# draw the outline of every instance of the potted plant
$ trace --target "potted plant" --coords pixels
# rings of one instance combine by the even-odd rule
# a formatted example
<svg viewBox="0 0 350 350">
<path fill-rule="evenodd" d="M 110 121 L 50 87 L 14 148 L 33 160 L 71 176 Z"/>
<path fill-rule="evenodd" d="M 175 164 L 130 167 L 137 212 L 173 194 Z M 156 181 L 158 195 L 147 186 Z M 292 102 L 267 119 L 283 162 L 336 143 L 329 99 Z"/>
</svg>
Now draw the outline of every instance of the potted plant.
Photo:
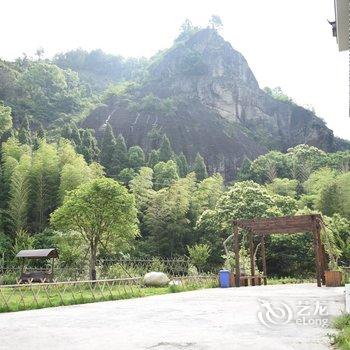
<svg viewBox="0 0 350 350">
<path fill-rule="evenodd" d="M 332 259 L 329 263 L 329 269 L 325 271 L 325 282 L 327 287 L 337 287 L 341 286 L 342 282 L 342 278 L 343 276 L 341 268 L 338 266 L 337 261 L 333 260 L 332 262 Z"/>
<path fill-rule="evenodd" d="M 325 271 L 325 283 L 327 287 L 336 287 L 341 286 L 343 274 L 341 269 L 338 264 L 338 262 L 341 252 L 336 243 L 336 238 L 334 233 L 331 229 L 327 227 L 327 228 L 323 230 L 322 240 L 327 254 L 329 258 L 328 270 Z"/>
</svg>

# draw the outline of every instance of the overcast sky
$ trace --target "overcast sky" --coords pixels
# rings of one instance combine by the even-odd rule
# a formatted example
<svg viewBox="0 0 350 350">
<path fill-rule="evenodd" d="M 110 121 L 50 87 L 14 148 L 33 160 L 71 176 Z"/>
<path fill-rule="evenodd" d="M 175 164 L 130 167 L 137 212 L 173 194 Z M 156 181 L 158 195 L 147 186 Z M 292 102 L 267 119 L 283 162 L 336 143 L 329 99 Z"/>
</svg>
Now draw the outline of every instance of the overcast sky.
<svg viewBox="0 0 350 350">
<path fill-rule="evenodd" d="M 32 56 L 37 48 L 43 47 L 48 58 L 56 53 L 80 47 L 88 50 L 100 48 L 106 52 L 128 56 L 151 56 L 159 50 L 170 46 L 177 35 L 181 24 L 188 17 L 194 25 L 205 26 L 213 13 L 221 16 L 224 26 L 221 35 L 245 56 L 261 87 L 268 86 L 279 86 L 299 104 L 313 106 L 318 116 L 322 117 L 337 136 L 350 139 L 350 119 L 348 115 L 349 78 L 348 67 L 348 52 L 337 52 L 336 39 L 331 36 L 331 27 L 326 21 L 334 19 L 333 0 L 146 0 L 2 0 L 0 28 L 2 35 L 0 47 L 0 58 L 13 59 L 25 53 Z"/>
</svg>

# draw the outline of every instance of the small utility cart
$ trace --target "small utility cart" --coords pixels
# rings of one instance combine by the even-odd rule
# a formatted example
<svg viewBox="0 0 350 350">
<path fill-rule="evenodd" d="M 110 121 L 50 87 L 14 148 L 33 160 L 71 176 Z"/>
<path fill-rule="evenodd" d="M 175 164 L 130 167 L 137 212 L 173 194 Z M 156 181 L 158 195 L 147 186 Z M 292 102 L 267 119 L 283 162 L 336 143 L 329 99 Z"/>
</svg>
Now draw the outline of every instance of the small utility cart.
<svg viewBox="0 0 350 350">
<path fill-rule="evenodd" d="M 53 281 L 54 263 L 54 259 L 58 258 L 58 254 L 57 250 L 53 248 L 48 249 L 23 250 L 21 250 L 16 256 L 17 258 L 22 259 L 20 283 L 31 283 L 33 282 L 38 283 L 51 282 Z M 26 259 L 51 259 L 51 267 L 47 268 L 41 268 L 27 269 L 25 265 Z"/>
</svg>

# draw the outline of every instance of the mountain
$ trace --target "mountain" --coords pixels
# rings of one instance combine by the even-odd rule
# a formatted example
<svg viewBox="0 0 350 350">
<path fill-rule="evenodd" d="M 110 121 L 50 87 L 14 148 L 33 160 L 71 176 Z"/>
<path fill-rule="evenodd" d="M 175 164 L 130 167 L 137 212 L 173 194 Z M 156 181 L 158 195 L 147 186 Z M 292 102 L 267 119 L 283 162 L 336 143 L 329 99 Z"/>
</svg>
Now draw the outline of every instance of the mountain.
<svg viewBox="0 0 350 350">
<path fill-rule="evenodd" d="M 198 151 L 203 156 L 210 172 L 218 171 L 224 174 L 230 180 L 245 157 L 252 159 L 272 149 L 284 151 L 293 146 L 304 143 L 318 147 L 326 151 L 334 151 L 347 147 L 344 142 L 335 138 L 332 131 L 326 127 L 325 123 L 312 112 L 289 101 L 278 100 L 260 88 L 256 79 L 243 55 L 238 52 L 213 29 L 208 28 L 197 31 L 176 41 L 173 47 L 157 55 L 148 67 L 146 77 L 141 84 L 125 84 L 123 91 L 108 97 L 106 104 L 95 109 L 84 121 L 83 126 L 95 129 L 99 136 L 107 120 L 116 133 L 122 133 L 130 145 L 137 144 L 147 151 L 157 146 L 162 135 L 167 134 L 176 152 L 183 152 L 192 161 Z"/>
</svg>

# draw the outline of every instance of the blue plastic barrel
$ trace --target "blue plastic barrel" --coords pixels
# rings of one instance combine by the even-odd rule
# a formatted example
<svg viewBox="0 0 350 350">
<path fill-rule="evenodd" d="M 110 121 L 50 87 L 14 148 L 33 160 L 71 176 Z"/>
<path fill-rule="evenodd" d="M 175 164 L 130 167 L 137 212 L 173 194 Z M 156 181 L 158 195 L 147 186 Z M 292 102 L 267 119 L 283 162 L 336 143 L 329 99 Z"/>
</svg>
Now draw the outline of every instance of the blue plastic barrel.
<svg viewBox="0 0 350 350">
<path fill-rule="evenodd" d="M 219 277 L 220 287 L 222 288 L 226 288 L 230 287 L 230 271 L 228 270 L 220 270 L 219 273 Z"/>
</svg>

